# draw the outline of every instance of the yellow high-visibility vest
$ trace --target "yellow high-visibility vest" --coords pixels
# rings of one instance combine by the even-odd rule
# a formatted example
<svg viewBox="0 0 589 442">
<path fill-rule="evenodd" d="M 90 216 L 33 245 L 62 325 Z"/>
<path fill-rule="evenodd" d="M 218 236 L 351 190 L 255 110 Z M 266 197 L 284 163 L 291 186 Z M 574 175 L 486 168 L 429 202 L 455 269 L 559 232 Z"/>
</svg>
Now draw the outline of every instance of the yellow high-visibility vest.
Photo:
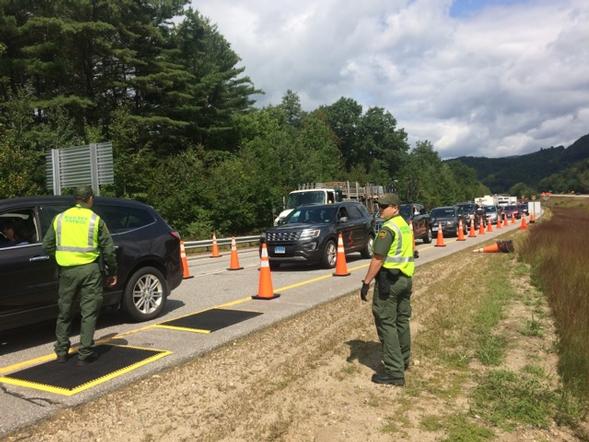
<svg viewBox="0 0 589 442">
<path fill-rule="evenodd" d="M 91 210 L 77 205 L 56 216 L 53 223 L 56 235 L 56 251 L 55 256 L 57 263 L 61 266 L 67 267 L 87 264 L 96 261 L 99 255 L 98 248 L 98 234 L 100 217 Z"/>
<path fill-rule="evenodd" d="M 383 224 L 383 228 L 387 228 L 395 233 L 394 239 L 382 266 L 387 269 L 397 269 L 407 276 L 412 277 L 414 273 L 415 267 L 413 251 L 413 235 L 409 226 L 401 216 L 395 216 Z"/>
</svg>

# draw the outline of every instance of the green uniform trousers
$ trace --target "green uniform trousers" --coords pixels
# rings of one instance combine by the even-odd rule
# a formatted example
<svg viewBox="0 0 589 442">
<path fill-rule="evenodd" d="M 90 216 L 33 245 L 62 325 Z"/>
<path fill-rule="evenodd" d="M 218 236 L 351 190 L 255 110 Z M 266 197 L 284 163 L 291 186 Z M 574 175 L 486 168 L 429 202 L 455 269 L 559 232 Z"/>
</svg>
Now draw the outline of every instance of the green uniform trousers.
<svg viewBox="0 0 589 442">
<path fill-rule="evenodd" d="M 409 321 L 411 314 L 410 300 L 412 289 L 412 279 L 399 272 L 395 275 L 390 274 L 384 283 L 382 278 L 388 271 L 382 268 L 376 281 L 372 308 L 378 335 L 382 345 L 384 369 L 386 373 L 395 378 L 404 378 L 404 371 L 411 358 L 411 342 Z"/>
<path fill-rule="evenodd" d="M 81 318 L 79 359 L 85 359 L 92 354 L 93 340 L 96 322 L 102 305 L 103 297 L 103 280 L 98 263 L 92 263 L 84 265 L 68 267 L 60 267 L 59 280 L 59 291 L 58 306 L 59 310 L 56 327 L 56 337 L 55 352 L 58 356 L 67 354 L 70 347 L 70 336 L 74 307 L 74 303 L 79 297 Z"/>
</svg>

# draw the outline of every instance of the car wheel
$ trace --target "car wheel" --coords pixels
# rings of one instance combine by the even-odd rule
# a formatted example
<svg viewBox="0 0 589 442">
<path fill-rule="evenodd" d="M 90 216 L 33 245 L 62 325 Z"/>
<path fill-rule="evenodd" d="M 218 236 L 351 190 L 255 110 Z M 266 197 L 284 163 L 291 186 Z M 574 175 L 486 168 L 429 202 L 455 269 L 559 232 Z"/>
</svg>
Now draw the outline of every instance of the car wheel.
<svg viewBox="0 0 589 442">
<path fill-rule="evenodd" d="M 432 242 L 433 236 L 431 229 L 432 228 L 427 228 L 426 231 L 427 232 L 425 237 L 422 238 L 422 239 L 425 244 L 429 244 Z"/>
<path fill-rule="evenodd" d="M 126 286 L 122 301 L 122 306 L 125 312 L 134 320 L 139 322 L 149 320 L 158 316 L 163 310 L 169 292 L 166 280 L 161 272 L 157 269 L 153 267 L 144 267 L 136 271 L 129 280 Z"/>
<path fill-rule="evenodd" d="M 337 254 L 337 250 L 335 242 L 332 240 L 328 240 L 325 245 L 323 249 L 322 257 L 321 262 L 322 267 L 327 268 L 331 268 L 335 267 Z"/>
<path fill-rule="evenodd" d="M 374 238 L 370 235 L 369 236 L 367 242 L 365 246 L 361 251 L 361 254 L 362 258 L 366 258 L 367 259 L 372 257 L 373 253 L 372 249 L 373 247 Z"/>
</svg>

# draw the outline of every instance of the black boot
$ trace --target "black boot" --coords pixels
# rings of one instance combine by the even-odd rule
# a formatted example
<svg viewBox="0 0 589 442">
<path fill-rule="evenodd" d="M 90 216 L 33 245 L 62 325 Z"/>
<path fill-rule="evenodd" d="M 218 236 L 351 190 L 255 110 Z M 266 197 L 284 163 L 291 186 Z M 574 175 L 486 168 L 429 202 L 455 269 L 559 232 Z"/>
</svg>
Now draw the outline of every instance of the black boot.
<svg viewBox="0 0 589 442">
<path fill-rule="evenodd" d="M 393 377 L 392 375 L 385 373 L 383 374 L 374 374 L 372 377 L 372 382 L 379 384 L 383 384 L 399 386 L 404 386 L 405 384 L 404 378 L 397 377 Z"/>
</svg>

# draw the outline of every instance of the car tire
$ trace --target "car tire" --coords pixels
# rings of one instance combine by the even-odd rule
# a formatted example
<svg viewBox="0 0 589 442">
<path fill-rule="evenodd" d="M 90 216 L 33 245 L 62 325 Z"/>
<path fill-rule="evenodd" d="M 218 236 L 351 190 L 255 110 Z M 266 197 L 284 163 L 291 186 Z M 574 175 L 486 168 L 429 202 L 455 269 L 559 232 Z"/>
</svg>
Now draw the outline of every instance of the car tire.
<svg viewBox="0 0 589 442">
<path fill-rule="evenodd" d="M 330 239 L 326 243 L 323 248 L 321 259 L 321 266 L 324 268 L 331 268 L 335 267 L 337 255 L 337 248 L 334 240 Z"/>
<path fill-rule="evenodd" d="M 371 234 L 369 236 L 365 246 L 364 247 L 361 251 L 361 257 L 367 259 L 372 258 L 373 253 L 372 250 L 374 239 Z"/>
<path fill-rule="evenodd" d="M 164 308 L 169 291 L 166 279 L 163 275 L 157 268 L 148 266 L 149 267 L 143 267 L 136 271 L 128 281 L 126 285 L 122 300 L 122 307 L 129 317 L 135 321 L 140 322 L 152 319 L 160 315 Z"/>
<path fill-rule="evenodd" d="M 433 238 L 433 234 L 431 228 L 428 227 L 426 230 L 427 231 L 426 236 L 422 238 L 424 244 L 429 244 L 432 242 Z"/>
</svg>

